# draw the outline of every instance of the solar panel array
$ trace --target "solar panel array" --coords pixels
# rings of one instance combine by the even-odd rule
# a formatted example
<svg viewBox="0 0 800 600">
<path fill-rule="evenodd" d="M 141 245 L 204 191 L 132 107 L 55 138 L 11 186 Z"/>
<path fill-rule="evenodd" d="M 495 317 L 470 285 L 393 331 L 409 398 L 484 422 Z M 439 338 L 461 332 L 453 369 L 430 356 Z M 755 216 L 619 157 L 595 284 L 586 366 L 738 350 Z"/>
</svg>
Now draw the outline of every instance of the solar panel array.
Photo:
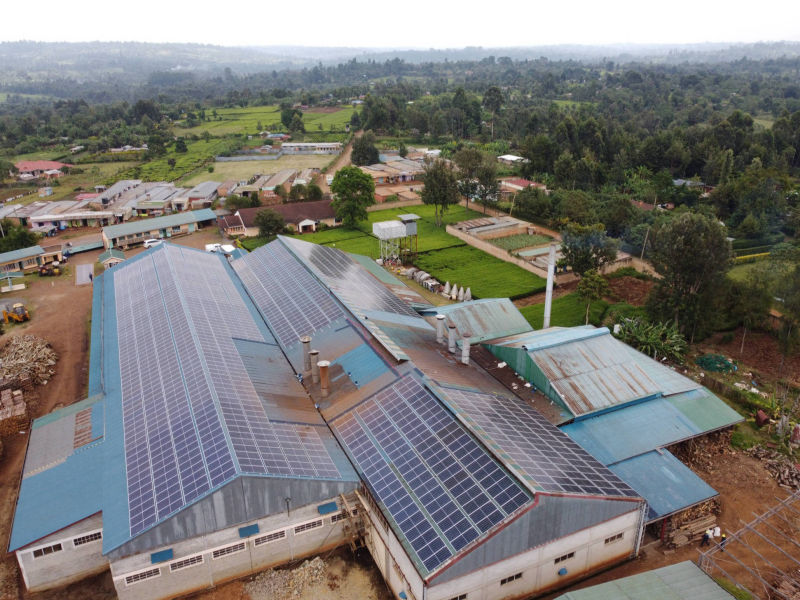
<svg viewBox="0 0 800 600">
<path fill-rule="evenodd" d="M 280 243 L 271 243 L 234 262 L 234 268 L 256 304 L 265 316 L 274 334 L 285 348 L 299 341 L 300 336 L 309 335 L 323 328 L 344 314 L 330 294 L 298 260 Z"/>
<path fill-rule="evenodd" d="M 259 330 L 218 257 L 165 245 L 145 258 L 124 265 L 114 271 L 122 403 L 131 536 L 138 534 L 241 472 L 332 479 L 341 477 L 315 426 L 270 422 L 234 345 L 233 338 L 267 342 Z"/>
<path fill-rule="evenodd" d="M 636 492 L 566 435 L 551 424 L 534 409 L 517 398 L 511 398 L 447 387 L 441 387 L 446 396 L 471 425 L 477 426 L 474 430 L 485 432 L 486 436 L 510 456 L 513 461 L 545 491 L 612 496 L 639 496 Z"/>
<path fill-rule="evenodd" d="M 293 251 L 304 258 L 319 274 L 330 289 L 351 309 L 376 310 L 418 317 L 419 315 L 409 306 L 392 293 L 365 269 L 345 253 L 338 249 L 288 238 L 286 243 L 290 244 Z"/>
<path fill-rule="evenodd" d="M 385 506 L 400 532 L 427 571 L 431 571 L 528 502 L 531 497 L 463 428 L 413 376 L 407 376 L 336 419 L 333 424 L 377 499 Z"/>
</svg>

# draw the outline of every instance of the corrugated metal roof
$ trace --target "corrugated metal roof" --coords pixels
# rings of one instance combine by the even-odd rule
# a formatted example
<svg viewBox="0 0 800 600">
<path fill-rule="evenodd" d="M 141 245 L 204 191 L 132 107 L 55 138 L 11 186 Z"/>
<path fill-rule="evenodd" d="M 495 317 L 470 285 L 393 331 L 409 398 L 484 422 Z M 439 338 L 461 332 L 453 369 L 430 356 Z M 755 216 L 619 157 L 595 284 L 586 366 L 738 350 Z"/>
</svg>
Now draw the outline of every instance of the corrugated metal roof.
<svg viewBox="0 0 800 600">
<path fill-rule="evenodd" d="M 712 578 L 690 560 L 676 564 L 574 591 L 559 596 L 556 600 L 730 600 L 735 598 L 716 584 Z"/>
<path fill-rule="evenodd" d="M 690 469 L 666 450 L 654 450 L 610 466 L 612 471 L 648 501 L 648 522 L 652 522 L 718 495 L 716 491 L 707 484 Z"/>
<path fill-rule="evenodd" d="M 125 235 L 129 235 L 153 231 L 159 229 L 193 223 L 216 220 L 216 216 L 211 209 L 202 209 L 200 210 L 180 213 L 104 227 L 103 232 L 107 239 L 115 239 Z"/>
<path fill-rule="evenodd" d="M 38 245 L 30 247 L 24 248 L 11 251 L 0 254 L 0 264 L 5 263 L 22 260 L 28 258 L 40 255 L 45 251 Z"/>
<path fill-rule="evenodd" d="M 341 366 L 344 372 L 351 380 L 356 387 L 362 387 L 368 383 L 378 378 L 389 370 L 388 366 L 383 361 L 367 344 L 362 344 L 337 358 L 332 362 Z"/>
<path fill-rule="evenodd" d="M 425 315 L 440 314 L 446 315 L 448 323 L 454 324 L 459 335 L 459 345 L 461 336 L 468 334 L 471 336 L 471 343 L 476 343 L 488 340 L 532 331 L 532 327 L 508 298 L 489 298 L 436 307 L 425 311 Z"/>
<path fill-rule="evenodd" d="M 568 435 L 603 464 L 610 465 L 634 456 L 740 422 L 742 417 L 709 391 L 703 388 L 669 397 L 660 397 L 574 422 L 561 428 Z"/>
</svg>

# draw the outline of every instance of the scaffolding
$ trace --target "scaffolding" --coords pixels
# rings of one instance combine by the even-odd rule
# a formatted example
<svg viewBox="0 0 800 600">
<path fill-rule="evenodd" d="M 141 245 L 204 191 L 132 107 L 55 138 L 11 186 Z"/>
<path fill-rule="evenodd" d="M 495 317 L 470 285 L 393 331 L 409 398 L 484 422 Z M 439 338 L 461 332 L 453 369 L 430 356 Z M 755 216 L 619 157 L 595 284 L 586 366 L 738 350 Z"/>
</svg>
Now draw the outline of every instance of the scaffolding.
<svg viewBox="0 0 800 600">
<path fill-rule="evenodd" d="M 797 600 L 800 596 L 800 521 L 800 490 L 798 490 L 732 534 L 724 541 L 700 554 L 698 565 L 704 572 L 716 579 L 724 578 L 737 587 L 748 592 L 755 598 L 766 600 Z"/>
</svg>

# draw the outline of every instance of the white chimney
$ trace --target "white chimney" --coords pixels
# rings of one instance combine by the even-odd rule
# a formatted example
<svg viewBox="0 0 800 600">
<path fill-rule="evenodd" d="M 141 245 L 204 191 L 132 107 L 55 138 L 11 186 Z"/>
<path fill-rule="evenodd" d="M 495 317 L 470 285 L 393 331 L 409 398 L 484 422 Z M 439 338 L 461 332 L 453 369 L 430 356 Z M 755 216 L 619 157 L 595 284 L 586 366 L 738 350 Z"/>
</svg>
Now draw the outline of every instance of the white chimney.
<svg viewBox="0 0 800 600">
<path fill-rule="evenodd" d="M 456 350 L 456 328 L 454 324 L 450 324 L 448 328 L 448 346 L 449 352 L 455 354 Z"/>
<path fill-rule="evenodd" d="M 545 304 L 543 322 L 543 329 L 550 328 L 550 322 L 552 302 L 552 297 L 554 278 L 555 265 L 556 245 L 555 243 L 551 243 L 549 253 L 547 276 Z"/>
<path fill-rule="evenodd" d="M 318 364 L 320 381 L 321 394 L 323 397 L 327 397 L 329 393 L 329 368 L 330 362 L 326 360 L 322 360 L 317 363 Z"/>
<path fill-rule="evenodd" d="M 445 343 L 445 315 L 437 314 L 436 317 L 436 329 L 437 341 L 440 345 Z"/>
<path fill-rule="evenodd" d="M 470 334 L 466 334 L 462 336 L 462 355 L 461 362 L 466 365 L 470 364 L 469 363 L 470 357 L 470 346 L 471 348 L 470 339 Z"/>
<path fill-rule="evenodd" d="M 318 363 L 319 355 L 319 350 L 312 350 L 309 352 L 311 364 L 312 383 L 319 383 L 319 379 L 320 379 Z"/>
<path fill-rule="evenodd" d="M 311 367 L 310 350 L 311 336 L 302 336 L 300 340 L 302 344 L 303 360 L 303 375 L 306 377 L 311 374 Z"/>
</svg>

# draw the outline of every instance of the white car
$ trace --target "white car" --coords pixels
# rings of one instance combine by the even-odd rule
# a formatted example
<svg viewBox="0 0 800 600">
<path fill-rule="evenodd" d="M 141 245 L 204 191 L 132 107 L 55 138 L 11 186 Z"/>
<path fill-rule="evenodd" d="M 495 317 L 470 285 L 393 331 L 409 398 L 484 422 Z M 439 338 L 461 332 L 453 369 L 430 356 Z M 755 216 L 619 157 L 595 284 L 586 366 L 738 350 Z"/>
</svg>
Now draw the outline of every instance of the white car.
<svg viewBox="0 0 800 600">
<path fill-rule="evenodd" d="M 144 248 L 150 248 L 159 245 L 163 243 L 163 240 L 159 239 L 149 239 L 144 242 Z"/>
</svg>

